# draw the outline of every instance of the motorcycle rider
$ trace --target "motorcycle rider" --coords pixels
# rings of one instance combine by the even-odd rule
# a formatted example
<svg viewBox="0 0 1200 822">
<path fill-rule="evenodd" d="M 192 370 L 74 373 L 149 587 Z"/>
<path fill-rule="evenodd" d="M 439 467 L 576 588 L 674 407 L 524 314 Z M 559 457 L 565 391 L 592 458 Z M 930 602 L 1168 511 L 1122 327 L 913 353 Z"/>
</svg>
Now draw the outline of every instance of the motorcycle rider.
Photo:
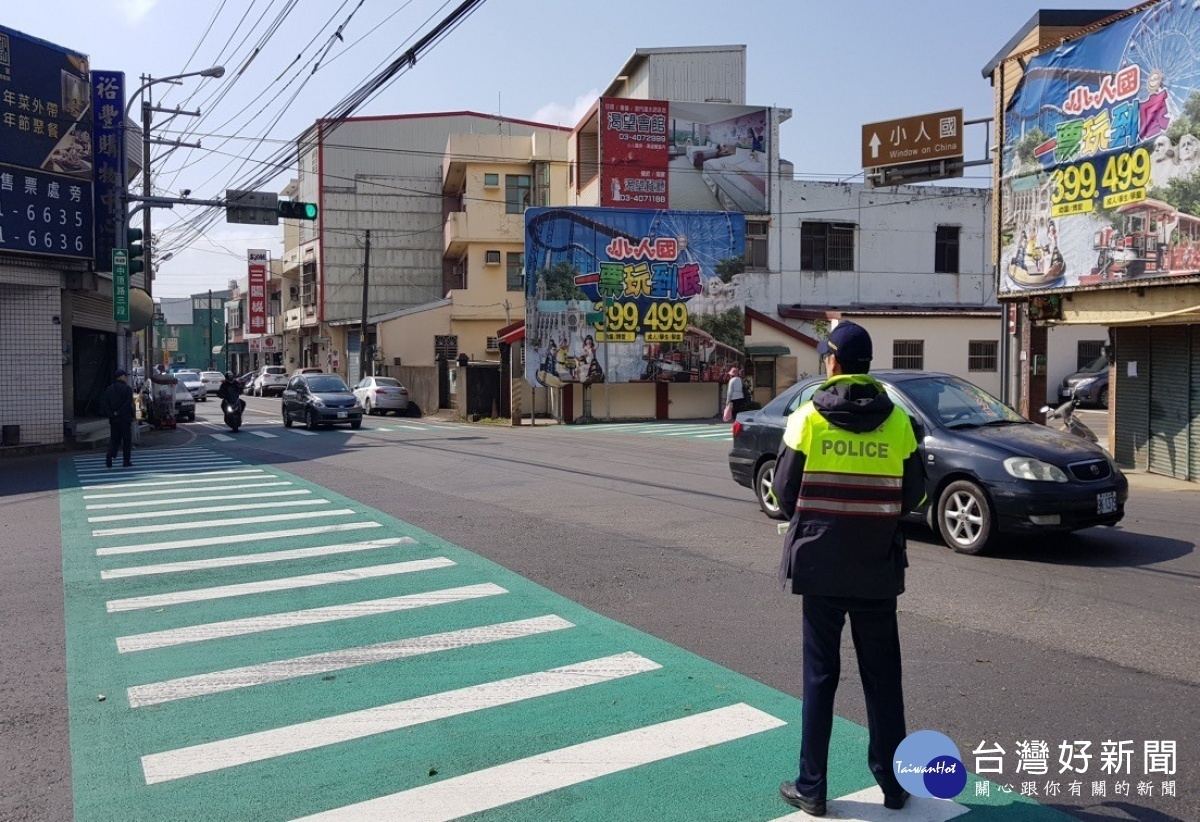
<svg viewBox="0 0 1200 822">
<path fill-rule="evenodd" d="M 217 395 L 221 400 L 226 401 L 237 409 L 239 414 L 244 410 L 245 402 L 241 398 L 244 389 L 232 371 L 227 371 L 224 376 L 224 380 L 217 390 Z"/>
</svg>

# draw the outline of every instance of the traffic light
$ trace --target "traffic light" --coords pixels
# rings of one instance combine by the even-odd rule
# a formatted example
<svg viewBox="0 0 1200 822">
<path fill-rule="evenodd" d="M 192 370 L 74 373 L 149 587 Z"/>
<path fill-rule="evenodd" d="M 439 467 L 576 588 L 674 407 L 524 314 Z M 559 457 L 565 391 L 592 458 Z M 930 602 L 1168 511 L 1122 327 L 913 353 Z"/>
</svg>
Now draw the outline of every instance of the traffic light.
<svg viewBox="0 0 1200 822">
<path fill-rule="evenodd" d="M 126 228 L 126 243 L 128 254 L 128 269 L 130 276 L 142 272 L 144 268 L 144 261 L 143 230 L 136 228 Z"/>
<path fill-rule="evenodd" d="M 318 213 L 318 205 L 310 203 L 286 200 L 278 200 L 277 213 L 280 218 L 288 219 L 307 220 L 311 221 L 317 219 Z"/>
</svg>

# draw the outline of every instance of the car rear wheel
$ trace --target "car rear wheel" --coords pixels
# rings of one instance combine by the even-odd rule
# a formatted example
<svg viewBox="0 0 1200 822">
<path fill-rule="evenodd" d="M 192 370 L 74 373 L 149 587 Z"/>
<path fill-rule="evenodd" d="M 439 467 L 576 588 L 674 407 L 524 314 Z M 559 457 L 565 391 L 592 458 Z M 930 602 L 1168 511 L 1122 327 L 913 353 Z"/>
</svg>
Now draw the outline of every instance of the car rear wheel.
<svg viewBox="0 0 1200 822">
<path fill-rule="evenodd" d="M 761 509 L 769 517 L 773 519 L 783 519 L 784 515 L 772 492 L 772 487 L 776 464 L 775 459 L 768 459 L 759 468 L 756 474 L 755 486 L 756 494 Z"/>
<path fill-rule="evenodd" d="M 1106 385 L 1100 392 L 1098 396 L 1098 404 L 1100 408 L 1107 409 L 1109 401 L 1109 390 Z"/>
<path fill-rule="evenodd" d="M 307 413 L 306 422 L 307 428 L 310 430 L 317 430 L 319 423 L 317 414 L 314 409 L 309 409 Z"/>
<path fill-rule="evenodd" d="M 985 550 L 994 537 L 994 519 L 987 496 L 979 486 L 967 480 L 960 480 L 949 484 L 940 495 L 937 508 L 937 524 L 939 532 L 947 545 L 957 552 L 970 555 L 980 554 Z"/>
</svg>

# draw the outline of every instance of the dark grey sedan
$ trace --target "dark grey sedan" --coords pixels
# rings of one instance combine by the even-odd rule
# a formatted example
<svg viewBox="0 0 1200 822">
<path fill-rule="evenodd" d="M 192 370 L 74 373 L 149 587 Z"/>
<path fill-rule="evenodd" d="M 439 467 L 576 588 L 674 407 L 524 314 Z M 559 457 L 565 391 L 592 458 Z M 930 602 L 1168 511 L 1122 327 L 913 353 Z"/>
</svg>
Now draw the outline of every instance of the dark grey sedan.
<svg viewBox="0 0 1200 822">
<path fill-rule="evenodd" d="M 927 502 L 912 515 L 922 517 L 957 552 L 977 555 L 999 534 L 1038 534 L 1072 531 L 1096 525 L 1114 525 L 1122 519 L 1128 491 L 1127 479 L 1104 450 L 1086 440 L 1030 422 L 979 387 L 949 374 L 895 370 L 871 372 L 913 421 L 926 471 Z M 812 397 L 824 378 L 811 378 L 790 387 L 760 410 L 740 413 L 733 425 L 733 445 L 728 459 L 734 481 L 753 489 L 764 512 L 779 519 L 781 511 L 769 493 L 787 416 Z"/>
<path fill-rule="evenodd" d="M 340 376 L 333 374 L 298 374 L 290 379 L 282 394 L 282 416 L 285 427 L 291 427 L 294 422 L 303 422 L 310 430 L 322 426 L 347 424 L 353 429 L 360 429 L 364 410 Z"/>
</svg>

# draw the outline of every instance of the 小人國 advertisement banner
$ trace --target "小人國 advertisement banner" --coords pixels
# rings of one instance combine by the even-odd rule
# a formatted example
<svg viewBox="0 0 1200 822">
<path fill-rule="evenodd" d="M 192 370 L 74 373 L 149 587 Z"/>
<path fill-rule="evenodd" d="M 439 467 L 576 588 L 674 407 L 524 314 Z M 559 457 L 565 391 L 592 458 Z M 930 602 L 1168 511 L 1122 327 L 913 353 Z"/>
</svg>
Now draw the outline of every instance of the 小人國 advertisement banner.
<svg viewBox="0 0 1200 822">
<path fill-rule="evenodd" d="M 729 304 L 730 279 L 741 270 L 745 247 L 745 219 L 741 213 L 597 208 L 538 208 L 526 210 L 526 378 L 532 386 L 557 388 L 569 383 L 688 382 L 721 382 L 731 366 L 743 363 L 745 317 L 742 307 Z"/>
<path fill-rule="evenodd" d="M 1005 113 L 1000 200 L 1001 214 L 1000 293 L 1012 295 L 1041 290 L 1083 289 L 1126 281 L 1200 275 L 1200 48 L 1200 13 L 1192 1 L 1167 0 L 1031 59 Z"/>
</svg>

